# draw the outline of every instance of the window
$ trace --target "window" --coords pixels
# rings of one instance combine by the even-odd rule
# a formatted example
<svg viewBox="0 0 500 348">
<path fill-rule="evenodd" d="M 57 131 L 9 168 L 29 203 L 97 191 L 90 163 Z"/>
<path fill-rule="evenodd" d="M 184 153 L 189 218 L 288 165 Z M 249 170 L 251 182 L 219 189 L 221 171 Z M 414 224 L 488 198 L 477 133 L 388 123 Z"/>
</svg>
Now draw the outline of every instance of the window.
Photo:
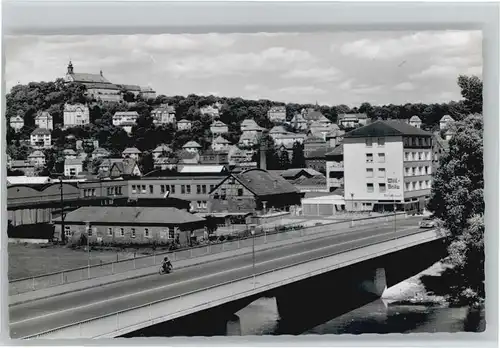
<svg viewBox="0 0 500 348">
<path fill-rule="evenodd" d="M 386 184 L 384 183 L 379 183 L 379 192 L 384 193 L 386 192 Z"/>
<path fill-rule="evenodd" d="M 415 176 L 416 174 L 416 168 L 414 167 L 412 167 L 412 175 Z"/>
<path fill-rule="evenodd" d="M 164 194 L 166 192 L 165 187 L 165 185 L 160 185 L 160 190 L 161 194 Z"/>
<path fill-rule="evenodd" d="M 370 192 L 374 192 L 374 188 L 373 183 L 367 183 L 367 192 L 372 193 Z"/>
<path fill-rule="evenodd" d="M 207 207 L 207 201 L 202 201 L 202 207 L 206 209 Z"/>
<path fill-rule="evenodd" d="M 201 201 L 197 201 L 197 207 L 199 210 L 202 206 Z"/>
<path fill-rule="evenodd" d="M 373 177 L 373 168 L 366 168 L 366 177 L 371 178 Z"/>
<path fill-rule="evenodd" d="M 385 153 L 379 153 L 378 155 L 379 159 L 379 163 L 385 163 Z"/>
<path fill-rule="evenodd" d="M 108 236 L 112 236 L 113 235 L 113 231 L 112 228 L 108 228 Z"/>
<path fill-rule="evenodd" d="M 86 231 L 89 237 L 93 236 L 92 235 L 92 231 L 93 233 L 91 226 L 86 226 Z"/>
<path fill-rule="evenodd" d="M 414 182 L 416 181 L 412 182 L 412 190 L 415 190 L 416 188 L 416 182 Z"/>
<path fill-rule="evenodd" d="M 205 194 L 207 193 L 207 186 L 206 185 L 202 185 L 202 193 Z"/>
<path fill-rule="evenodd" d="M 136 237 L 136 233 L 135 228 L 131 228 L 131 237 L 134 238 Z"/>
<path fill-rule="evenodd" d="M 175 185 L 170 185 L 170 192 L 173 194 L 175 194 Z"/>
<path fill-rule="evenodd" d="M 67 237 L 71 237 L 71 230 L 70 226 L 65 226 L 64 231 L 65 236 Z"/>
<path fill-rule="evenodd" d="M 366 156 L 366 162 L 368 163 L 372 163 L 373 161 L 373 154 L 369 153 L 367 153 Z"/>
<path fill-rule="evenodd" d="M 405 184 L 406 191 L 410 191 L 410 184 L 411 183 L 407 182 Z"/>
<path fill-rule="evenodd" d="M 211 184 L 210 187 L 210 193 L 215 187 L 215 185 Z"/>
<path fill-rule="evenodd" d="M 185 194 L 186 193 L 185 190 L 185 185 L 181 185 L 181 194 Z"/>
<path fill-rule="evenodd" d="M 116 194 L 118 195 L 122 195 L 122 186 L 117 186 L 116 189 Z"/>
<path fill-rule="evenodd" d="M 425 181 L 426 185 L 427 188 L 431 188 L 431 181 L 429 180 L 427 180 Z"/>
<path fill-rule="evenodd" d="M 378 138 L 378 146 L 380 147 L 384 147 L 385 145 L 385 138 Z"/>
<path fill-rule="evenodd" d="M 197 194 L 201 194 L 201 185 L 196 185 L 196 190 Z"/>
<path fill-rule="evenodd" d="M 224 200 L 226 199 L 226 190 L 227 189 L 223 188 L 221 190 L 221 199 Z"/>
<path fill-rule="evenodd" d="M 420 162 L 423 158 L 423 152 L 418 152 L 418 159 Z"/>
<path fill-rule="evenodd" d="M 370 138 L 366 138 L 365 141 L 365 145 L 368 147 L 372 147 L 372 139 Z"/>
<path fill-rule="evenodd" d="M 142 185 L 141 189 L 141 193 L 146 193 L 146 185 Z"/>
<path fill-rule="evenodd" d="M 154 193 L 154 189 L 153 185 L 149 185 L 149 190 L 150 194 L 153 194 Z"/>
<path fill-rule="evenodd" d="M 144 230 L 144 235 L 146 238 L 150 237 L 149 230 L 150 229 L 146 228 Z"/>
<path fill-rule="evenodd" d="M 96 191 L 97 190 L 93 189 L 90 191 L 92 192 L 92 196 L 96 196 Z"/>
<path fill-rule="evenodd" d="M 187 194 L 191 194 L 191 185 L 186 185 L 186 190 Z"/>
<path fill-rule="evenodd" d="M 173 228 L 167 228 L 168 236 L 169 239 L 174 239 L 175 235 L 174 230 Z"/>
<path fill-rule="evenodd" d="M 385 173 L 385 168 L 378 168 L 378 177 L 381 178 L 385 178 L 386 172 Z"/>
<path fill-rule="evenodd" d="M 409 160 L 409 153 L 408 152 L 404 152 L 404 160 L 407 161 Z"/>
<path fill-rule="evenodd" d="M 123 238 L 124 234 L 124 228 L 120 228 L 120 236 L 122 236 Z"/>
<path fill-rule="evenodd" d="M 138 191 L 136 189 L 136 185 L 132 185 L 132 193 L 136 193 Z"/>
</svg>

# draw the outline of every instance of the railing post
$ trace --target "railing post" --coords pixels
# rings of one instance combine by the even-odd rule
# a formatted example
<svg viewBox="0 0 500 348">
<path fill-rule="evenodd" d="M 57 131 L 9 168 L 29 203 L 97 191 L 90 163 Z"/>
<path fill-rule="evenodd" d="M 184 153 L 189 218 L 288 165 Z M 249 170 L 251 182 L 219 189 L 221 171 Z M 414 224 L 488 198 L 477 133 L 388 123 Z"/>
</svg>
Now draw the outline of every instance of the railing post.
<svg viewBox="0 0 500 348">
<path fill-rule="evenodd" d="M 114 274 L 114 262 L 111 263 L 112 271 L 111 273 Z"/>
<path fill-rule="evenodd" d="M 61 284 L 64 284 L 64 272 L 61 272 Z"/>
<path fill-rule="evenodd" d="M 171 255 L 174 261 L 176 260 L 176 252 L 173 252 Z"/>
<path fill-rule="evenodd" d="M 240 241 L 238 238 L 237 243 L 237 247 L 239 250 L 240 246 Z"/>
<path fill-rule="evenodd" d="M 222 244 L 222 251 L 224 251 L 225 242 L 224 241 L 220 244 Z"/>
<path fill-rule="evenodd" d="M 117 313 L 116 316 L 116 328 L 118 331 L 119 327 L 119 313 Z"/>
<path fill-rule="evenodd" d="M 133 268 L 136 269 L 136 263 L 135 254 L 134 252 L 133 264 Z"/>
<path fill-rule="evenodd" d="M 32 277 L 32 289 L 35 290 L 35 279 L 36 278 Z"/>
<path fill-rule="evenodd" d="M 207 254 L 209 254 L 210 250 L 209 246 L 207 246 Z"/>
<path fill-rule="evenodd" d="M 190 248 L 190 258 L 194 257 L 193 256 L 193 248 Z"/>
<path fill-rule="evenodd" d="M 156 259 L 155 250 L 153 250 L 153 265 L 156 265 Z"/>
<path fill-rule="evenodd" d="M 80 322 L 79 325 L 79 336 L 82 337 L 82 326 Z"/>
</svg>

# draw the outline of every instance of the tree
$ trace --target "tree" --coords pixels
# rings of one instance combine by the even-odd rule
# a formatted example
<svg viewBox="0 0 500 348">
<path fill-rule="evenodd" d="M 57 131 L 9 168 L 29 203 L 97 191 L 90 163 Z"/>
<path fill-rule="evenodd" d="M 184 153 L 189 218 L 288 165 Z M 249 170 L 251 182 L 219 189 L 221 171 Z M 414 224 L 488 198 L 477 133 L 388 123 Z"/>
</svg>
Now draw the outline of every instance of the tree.
<svg viewBox="0 0 500 348">
<path fill-rule="evenodd" d="M 294 143 L 292 155 L 291 166 L 293 168 L 303 168 L 305 167 L 305 163 L 304 148 L 303 144 L 297 142 L 295 143 Z"/>
<path fill-rule="evenodd" d="M 140 160 L 139 163 L 140 168 L 143 174 L 145 174 L 153 170 L 154 168 L 154 160 L 152 154 L 149 152 L 144 152 L 142 155 Z"/>
<path fill-rule="evenodd" d="M 461 94 L 464 99 L 464 103 L 467 110 L 469 114 L 476 113 L 482 113 L 482 108 L 483 102 L 482 98 L 483 84 L 481 80 L 476 76 L 470 76 L 460 75 L 457 80 L 458 84 L 461 89 Z"/>
<path fill-rule="evenodd" d="M 449 150 L 440 160 L 440 164 L 434 178 L 432 194 L 428 206 L 437 218 L 443 221 L 443 225 L 451 234 L 451 243 L 448 250 L 454 274 L 459 276 L 454 277 L 458 283 L 451 288 L 450 296 L 453 301 L 470 304 L 481 302 L 484 297 L 484 222 L 483 218 L 484 210 L 483 192 L 484 188 L 483 169 L 483 119 L 481 115 L 470 115 L 465 119 L 454 124 L 455 136 L 449 141 Z"/>
<path fill-rule="evenodd" d="M 290 160 L 288 152 L 286 150 L 282 150 L 279 154 L 279 163 L 280 169 L 281 169 L 285 170 L 290 168 Z"/>
</svg>

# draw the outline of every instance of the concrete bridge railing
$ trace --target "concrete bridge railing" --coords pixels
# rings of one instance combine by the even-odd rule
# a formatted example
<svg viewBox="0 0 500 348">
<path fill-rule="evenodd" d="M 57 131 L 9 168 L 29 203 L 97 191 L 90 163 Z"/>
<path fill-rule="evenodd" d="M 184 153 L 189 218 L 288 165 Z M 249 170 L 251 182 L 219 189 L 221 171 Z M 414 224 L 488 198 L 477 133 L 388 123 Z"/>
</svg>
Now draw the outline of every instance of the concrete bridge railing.
<svg viewBox="0 0 500 348">
<path fill-rule="evenodd" d="M 254 238 L 248 237 L 236 240 L 213 243 L 176 251 L 171 251 L 133 258 L 77 268 L 30 277 L 13 280 L 9 282 L 9 295 L 15 295 L 62 285 L 116 274 L 153 266 L 159 266 L 165 256 L 174 261 L 185 260 L 218 253 L 250 247 L 254 243 L 260 245 L 276 241 L 303 237 L 320 233 L 333 232 L 352 227 L 386 222 L 403 220 L 407 217 L 405 213 L 398 214 L 361 218 L 345 221 L 336 221 L 324 224 L 281 231 L 274 229 L 258 229 Z"/>
<path fill-rule="evenodd" d="M 115 337 L 149 326 L 177 318 L 249 296 L 267 291 L 285 285 L 317 275 L 413 246 L 425 243 L 445 237 L 439 230 L 426 230 L 400 236 L 393 236 L 391 232 L 386 234 L 391 235 L 385 240 L 371 243 L 361 246 L 304 261 L 222 283 L 149 303 L 70 324 L 25 337 L 23 339 L 52 338 L 90 338 Z M 321 267 L 321 260 L 344 254 L 343 260 Z M 284 271 L 289 274 L 280 278 L 278 274 Z M 180 301 L 168 307 L 169 301 Z M 241 285 L 241 290 L 237 290 L 237 285 Z M 217 289 L 225 287 L 224 292 Z"/>
</svg>

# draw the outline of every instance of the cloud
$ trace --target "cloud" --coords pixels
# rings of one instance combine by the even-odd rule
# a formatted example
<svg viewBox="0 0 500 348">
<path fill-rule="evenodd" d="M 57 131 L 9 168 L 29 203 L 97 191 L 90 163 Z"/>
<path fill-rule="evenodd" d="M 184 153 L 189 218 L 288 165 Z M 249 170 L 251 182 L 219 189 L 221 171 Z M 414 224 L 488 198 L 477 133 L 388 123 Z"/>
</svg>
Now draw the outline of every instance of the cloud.
<svg viewBox="0 0 500 348">
<path fill-rule="evenodd" d="M 308 79 L 322 81 L 334 81 L 340 79 L 340 71 L 333 67 L 328 68 L 320 68 L 300 69 L 302 68 L 291 70 L 283 74 L 282 77 L 286 79 Z"/>
<path fill-rule="evenodd" d="M 257 84 L 247 84 L 249 85 L 245 85 L 244 89 L 247 91 L 256 91 L 262 89 L 262 86 L 261 86 Z"/>
<path fill-rule="evenodd" d="M 482 76 L 482 66 L 459 67 L 448 65 L 433 65 L 417 73 L 410 75 L 410 79 L 414 80 L 431 79 L 453 78 L 456 79 L 460 74 L 471 75 L 475 75 Z"/>
<path fill-rule="evenodd" d="M 326 94 L 327 92 L 326 90 L 311 86 L 294 86 L 290 87 L 280 88 L 279 92 L 287 94 L 295 95 L 300 94 L 312 95 L 319 94 Z"/>
<path fill-rule="evenodd" d="M 453 52 L 459 50 L 464 50 L 471 43 L 476 41 L 481 36 L 481 32 L 477 31 L 473 32 L 463 31 L 449 31 L 445 32 L 420 32 L 396 38 L 368 39 L 362 39 L 347 43 L 340 47 L 340 52 L 344 55 L 367 59 L 378 59 L 387 60 L 404 57 L 411 58 L 412 55 L 421 54 L 434 51 L 433 50 Z"/>
<path fill-rule="evenodd" d="M 394 86 L 393 89 L 399 91 L 410 91 L 415 89 L 415 85 L 409 82 L 403 82 Z"/>
</svg>

